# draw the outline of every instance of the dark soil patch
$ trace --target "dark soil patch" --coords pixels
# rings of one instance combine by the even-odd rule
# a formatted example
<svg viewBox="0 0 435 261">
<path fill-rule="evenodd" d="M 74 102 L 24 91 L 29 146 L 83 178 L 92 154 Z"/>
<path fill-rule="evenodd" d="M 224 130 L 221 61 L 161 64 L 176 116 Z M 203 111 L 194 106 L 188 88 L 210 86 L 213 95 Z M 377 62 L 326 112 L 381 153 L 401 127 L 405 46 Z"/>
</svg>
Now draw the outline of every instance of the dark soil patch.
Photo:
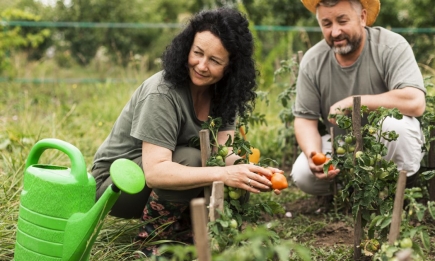
<svg viewBox="0 0 435 261">
<path fill-rule="evenodd" d="M 317 231 L 314 234 L 310 234 L 306 239 L 311 242 L 314 246 L 325 247 L 323 246 L 344 245 L 349 245 L 349 247 L 353 247 L 354 234 L 353 227 L 343 221 L 340 220 L 332 222 L 326 222 L 326 226 Z M 319 221 L 325 222 L 324 210 L 326 210 L 323 202 L 316 197 L 309 197 L 296 200 L 296 201 L 287 203 L 285 207 L 287 212 L 290 212 L 292 216 L 301 215 L 305 216 L 314 222 Z M 330 205 L 329 212 L 334 211 Z"/>
</svg>

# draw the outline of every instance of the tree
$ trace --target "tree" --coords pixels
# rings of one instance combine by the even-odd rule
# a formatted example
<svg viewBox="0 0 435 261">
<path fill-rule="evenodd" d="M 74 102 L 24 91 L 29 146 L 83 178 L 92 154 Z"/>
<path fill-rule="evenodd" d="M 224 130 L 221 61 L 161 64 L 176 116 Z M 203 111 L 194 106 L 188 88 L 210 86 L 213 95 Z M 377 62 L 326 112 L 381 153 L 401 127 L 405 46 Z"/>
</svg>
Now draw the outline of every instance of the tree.
<svg viewBox="0 0 435 261">
<path fill-rule="evenodd" d="M 50 35 L 50 30 L 47 29 L 23 28 L 19 26 L 5 26 L 0 24 L 0 45 L 0 73 L 6 71 L 8 76 L 13 76 L 14 72 L 10 62 L 10 53 L 16 50 L 24 49 L 28 51 L 34 50 L 48 39 Z M 0 13 L 0 20 L 9 21 L 19 20 L 22 21 L 36 21 L 41 18 L 37 16 L 19 9 L 7 9 Z"/>
</svg>

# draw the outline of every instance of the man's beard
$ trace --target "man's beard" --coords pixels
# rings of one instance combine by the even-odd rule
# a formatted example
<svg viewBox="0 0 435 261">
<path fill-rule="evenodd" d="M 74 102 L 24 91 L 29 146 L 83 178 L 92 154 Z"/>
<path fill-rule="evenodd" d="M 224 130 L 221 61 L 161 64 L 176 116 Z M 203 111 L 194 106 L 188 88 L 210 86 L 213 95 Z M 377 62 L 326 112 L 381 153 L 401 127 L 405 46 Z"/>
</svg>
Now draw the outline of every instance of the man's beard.
<svg viewBox="0 0 435 261">
<path fill-rule="evenodd" d="M 359 35 L 352 39 L 347 35 L 343 34 L 337 37 L 331 38 L 330 39 L 330 45 L 334 52 L 334 53 L 342 55 L 346 55 L 351 53 L 358 49 L 361 43 L 362 37 Z M 341 46 L 337 47 L 333 44 L 335 40 L 344 40 L 342 39 L 346 39 L 347 43 L 345 46 Z"/>
</svg>

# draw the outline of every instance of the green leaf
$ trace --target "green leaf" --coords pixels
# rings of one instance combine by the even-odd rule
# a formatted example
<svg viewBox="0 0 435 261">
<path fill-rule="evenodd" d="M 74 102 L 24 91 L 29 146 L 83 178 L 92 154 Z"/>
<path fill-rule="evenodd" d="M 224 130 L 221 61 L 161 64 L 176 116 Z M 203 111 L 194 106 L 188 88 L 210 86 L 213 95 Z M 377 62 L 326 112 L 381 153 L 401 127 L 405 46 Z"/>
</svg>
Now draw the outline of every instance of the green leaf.
<svg viewBox="0 0 435 261">
<path fill-rule="evenodd" d="M 216 221 L 219 222 L 219 223 L 222 227 L 227 228 L 229 226 L 229 222 L 228 221 L 218 220 Z"/>
<path fill-rule="evenodd" d="M 389 218 L 384 219 L 381 225 L 380 226 L 381 230 L 382 229 L 390 225 L 391 223 L 392 218 L 391 217 L 387 217 Z"/>
<path fill-rule="evenodd" d="M 425 247 L 426 250 L 429 250 L 431 246 L 430 243 L 430 238 L 426 230 L 422 230 L 420 233 L 420 237 L 424 247 Z"/>
<path fill-rule="evenodd" d="M 428 211 L 430 214 L 433 220 L 434 218 L 435 220 L 435 202 L 433 201 L 429 201 L 428 204 Z"/>
</svg>

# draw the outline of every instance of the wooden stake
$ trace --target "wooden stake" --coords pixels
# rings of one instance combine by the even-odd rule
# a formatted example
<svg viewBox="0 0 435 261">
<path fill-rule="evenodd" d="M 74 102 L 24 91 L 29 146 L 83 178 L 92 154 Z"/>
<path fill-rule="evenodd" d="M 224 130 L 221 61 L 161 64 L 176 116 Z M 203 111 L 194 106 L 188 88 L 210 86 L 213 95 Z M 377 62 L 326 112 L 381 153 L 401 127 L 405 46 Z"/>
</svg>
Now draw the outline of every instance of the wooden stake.
<svg viewBox="0 0 435 261">
<path fill-rule="evenodd" d="M 389 235 L 388 238 L 388 243 L 392 246 L 397 239 L 399 235 L 400 231 L 401 220 L 402 216 L 404 199 L 404 193 L 406 185 L 407 173 L 406 171 L 402 170 L 399 174 L 399 178 L 398 178 L 396 191 L 394 204 L 392 218 Z"/>
<path fill-rule="evenodd" d="M 221 181 L 214 181 L 212 187 L 212 194 L 210 198 L 209 212 L 210 220 L 210 221 L 214 221 L 220 217 L 218 210 L 223 213 L 224 205 L 224 183 Z"/>
<path fill-rule="evenodd" d="M 337 183 L 335 178 L 334 177 L 332 184 L 333 195 L 334 201 L 333 200 L 334 210 L 335 214 L 337 214 L 337 205 L 335 201 L 335 199 L 337 195 Z M 335 135 L 334 132 L 334 128 L 332 127 L 330 127 L 331 144 L 332 148 L 331 153 L 331 159 L 334 155 L 335 151 L 333 144 L 334 144 Z"/>
<path fill-rule="evenodd" d="M 204 168 L 206 165 L 206 163 L 209 158 L 211 154 L 210 137 L 210 131 L 204 129 L 199 132 L 200 142 L 201 157 L 202 165 Z M 206 186 L 205 188 L 204 186 L 204 191 L 205 205 L 208 205 L 210 202 L 211 190 L 211 186 Z"/>
<path fill-rule="evenodd" d="M 195 245 L 197 251 L 198 257 L 197 261 L 211 261 L 211 252 L 210 250 L 207 229 L 207 217 L 205 203 L 205 198 L 196 198 L 191 201 L 191 212 L 193 229 Z"/>
<path fill-rule="evenodd" d="M 435 140 L 431 142 L 430 143 L 430 148 L 428 152 L 428 166 L 430 170 L 431 170 L 435 169 Z M 429 197 L 430 201 L 435 201 L 435 177 L 430 180 L 429 181 Z M 431 138 L 435 137 L 435 128 L 430 130 L 430 136 Z M 434 126 L 435 126 L 435 122 L 432 122 L 431 125 Z"/>
<path fill-rule="evenodd" d="M 356 146 L 354 153 L 353 161 L 355 164 L 355 152 L 363 150 L 363 146 L 361 128 L 361 97 L 359 96 L 353 98 L 352 122 L 353 128 L 353 134 L 356 138 Z M 357 211 L 354 229 L 354 260 L 356 261 L 361 259 L 361 248 L 360 248 L 362 236 L 362 228 L 361 211 Z M 355 187 L 354 193 L 360 193 Z"/>
</svg>

